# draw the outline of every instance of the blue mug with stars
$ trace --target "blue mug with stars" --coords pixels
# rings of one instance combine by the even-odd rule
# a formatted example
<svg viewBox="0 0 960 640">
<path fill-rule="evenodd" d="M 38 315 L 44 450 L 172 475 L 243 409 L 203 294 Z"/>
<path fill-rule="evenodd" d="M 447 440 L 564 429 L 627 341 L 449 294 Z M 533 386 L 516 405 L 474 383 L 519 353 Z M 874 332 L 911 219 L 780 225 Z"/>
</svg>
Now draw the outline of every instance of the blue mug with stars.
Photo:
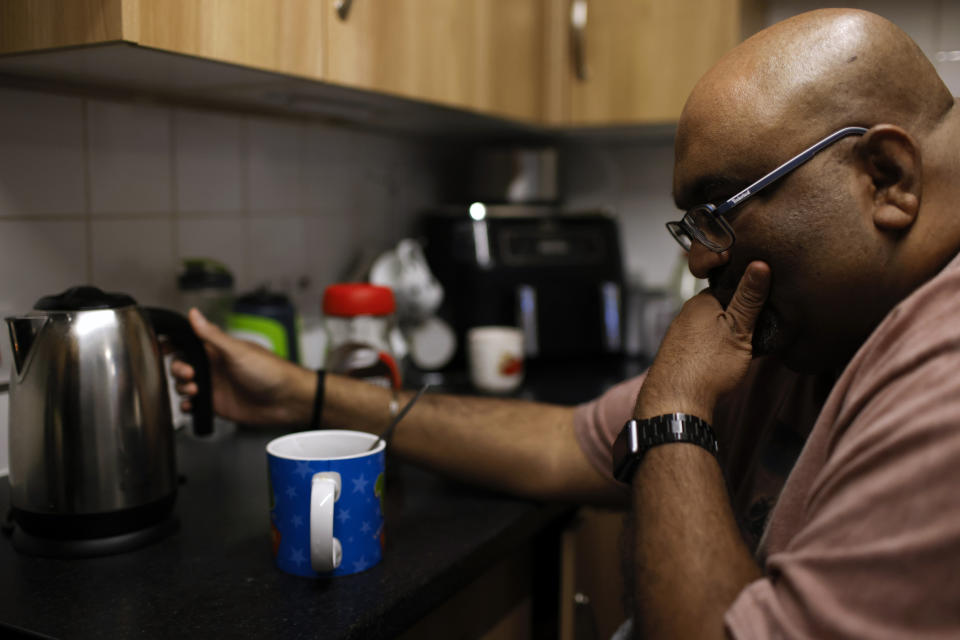
<svg viewBox="0 0 960 640">
<path fill-rule="evenodd" d="M 346 430 L 324 430 L 289 434 L 270 441 L 267 446 L 272 548 L 277 567 L 285 572 L 306 577 L 342 576 L 360 572 L 375 565 L 382 559 L 384 543 L 383 499 L 384 495 L 385 443 L 372 434 Z"/>
</svg>

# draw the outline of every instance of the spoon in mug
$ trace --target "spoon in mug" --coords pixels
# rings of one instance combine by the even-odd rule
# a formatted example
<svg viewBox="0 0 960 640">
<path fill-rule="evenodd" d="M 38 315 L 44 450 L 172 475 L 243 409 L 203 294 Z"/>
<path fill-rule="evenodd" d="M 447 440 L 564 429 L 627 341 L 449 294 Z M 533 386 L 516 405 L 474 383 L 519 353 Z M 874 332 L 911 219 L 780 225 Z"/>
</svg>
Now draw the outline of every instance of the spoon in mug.
<svg viewBox="0 0 960 640">
<path fill-rule="evenodd" d="M 430 385 L 428 382 L 422 386 L 393 419 L 386 429 L 381 433 L 368 450 L 374 450 L 381 440 L 387 442 L 390 436 L 397 425 L 405 416 L 416 402 L 420 398 Z"/>
</svg>

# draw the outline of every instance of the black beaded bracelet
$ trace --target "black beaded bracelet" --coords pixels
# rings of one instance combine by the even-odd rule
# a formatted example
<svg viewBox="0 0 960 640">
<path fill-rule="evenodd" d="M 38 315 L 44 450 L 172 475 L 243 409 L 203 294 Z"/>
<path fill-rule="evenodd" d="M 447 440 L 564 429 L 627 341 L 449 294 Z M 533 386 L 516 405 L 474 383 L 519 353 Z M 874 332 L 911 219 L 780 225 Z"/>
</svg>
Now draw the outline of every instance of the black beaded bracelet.
<svg viewBox="0 0 960 640">
<path fill-rule="evenodd" d="M 319 430 L 322 426 L 322 416 L 325 388 L 325 380 L 326 372 L 322 369 L 317 369 L 317 384 L 314 399 L 312 417 L 309 426 L 309 430 Z"/>
</svg>

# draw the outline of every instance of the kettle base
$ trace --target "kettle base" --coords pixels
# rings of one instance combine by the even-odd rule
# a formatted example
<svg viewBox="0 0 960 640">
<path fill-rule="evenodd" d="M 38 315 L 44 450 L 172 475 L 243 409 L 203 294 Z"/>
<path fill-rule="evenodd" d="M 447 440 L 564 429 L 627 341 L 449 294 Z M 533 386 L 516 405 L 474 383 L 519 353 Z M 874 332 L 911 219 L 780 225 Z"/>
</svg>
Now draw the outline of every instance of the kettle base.
<svg viewBox="0 0 960 640">
<path fill-rule="evenodd" d="M 27 555 L 47 557 L 78 558 L 112 555 L 133 550 L 160 540 L 179 530 L 179 520 L 172 515 L 157 523 L 142 529 L 118 535 L 99 538 L 78 539 L 74 540 L 43 538 L 24 531 L 20 526 L 15 525 L 12 534 L 12 543 L 16 550 Z"/>
</svg>

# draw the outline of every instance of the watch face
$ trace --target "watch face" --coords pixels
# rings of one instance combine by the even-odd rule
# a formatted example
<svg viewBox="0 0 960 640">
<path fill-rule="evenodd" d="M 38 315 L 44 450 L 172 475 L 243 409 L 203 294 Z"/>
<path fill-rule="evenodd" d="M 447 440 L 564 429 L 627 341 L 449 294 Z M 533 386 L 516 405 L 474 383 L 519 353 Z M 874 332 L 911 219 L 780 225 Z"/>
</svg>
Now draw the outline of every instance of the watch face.
<svg viewBox="0 0 960 640">
<path fill-rule="evenodd" d="M 631 481 L 636 464 L 639 460 L 638 453 L 637 420 L 630 420 L 625 425 L 614 442 L 612 451 L 613 465 L 613 477 L 619 481 L 627 483 Z"/>
</svg>

